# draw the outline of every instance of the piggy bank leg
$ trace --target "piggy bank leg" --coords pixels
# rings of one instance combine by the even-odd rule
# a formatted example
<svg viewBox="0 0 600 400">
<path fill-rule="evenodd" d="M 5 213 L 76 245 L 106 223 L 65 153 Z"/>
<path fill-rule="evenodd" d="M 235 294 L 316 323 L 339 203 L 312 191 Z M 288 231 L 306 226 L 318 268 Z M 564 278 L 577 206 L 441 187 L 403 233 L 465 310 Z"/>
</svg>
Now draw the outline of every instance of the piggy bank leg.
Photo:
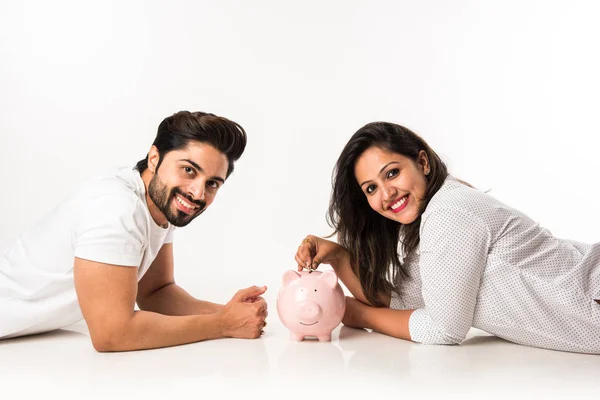
<svg viewBox="0 0 600 400">
<path fill-rule="evenodd" d="M 331 340 L 331 334 L 326 334 L 328 335 L 321 335 L 317 336 L 318 341 L 321 342 L 330 342 Z"/>
<path fill-rule="evenodd" d="M 291 340 L 296 341 L 302 341 L 304 339 L 304 335 L 302 335 L 291 332 Z"/>
</svg>

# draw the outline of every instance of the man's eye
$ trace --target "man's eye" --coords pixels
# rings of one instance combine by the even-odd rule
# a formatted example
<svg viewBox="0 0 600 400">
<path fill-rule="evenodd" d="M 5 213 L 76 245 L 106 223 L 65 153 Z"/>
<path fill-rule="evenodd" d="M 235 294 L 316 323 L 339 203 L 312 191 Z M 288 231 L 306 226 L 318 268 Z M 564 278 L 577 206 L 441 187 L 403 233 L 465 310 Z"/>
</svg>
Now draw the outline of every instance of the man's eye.
<svg viewBox="0 0 600 400">
<path fill-rule="evenodd" d="M 388 179 L 397 176 L 399 172 L 399 169 L 397 168 L 395 168 L 388 171 L 387 176 Z"/>
<path fill-rule="evenodd" d="M 210 188 L 214 189 L 218 189 L 219 187 L 217 182 L 215 181 L 208 181 L 207 184 Z"/>
<path fill-rule="evenodd" d="M 185 169 L 183 170 L 187 173 L 185 174 L 193 175 L 194 171 L 194 169 L 188 166 L 187 166 L 183 168 Z"/>
<path fill-rule="evenodd" d="M 370 185 L 366 188 L 366 193 L 370 194 L 376 189 L 376 185 L 372 185 L 374 184 Z"/>
</svg>

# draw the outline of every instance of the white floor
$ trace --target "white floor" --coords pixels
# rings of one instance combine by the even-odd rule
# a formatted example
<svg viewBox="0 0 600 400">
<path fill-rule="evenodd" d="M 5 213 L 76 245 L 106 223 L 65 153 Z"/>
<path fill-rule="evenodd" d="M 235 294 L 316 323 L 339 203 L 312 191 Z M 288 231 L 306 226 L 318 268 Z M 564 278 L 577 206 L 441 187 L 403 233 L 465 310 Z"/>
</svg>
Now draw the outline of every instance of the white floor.
<svg viewBox="0 0 600 400">
<path fill-rule="evenodd" d="M 101 399 L 198 398 L 221 398 L 236 394 L 244 396 L 239 399 L 292 398 L 366 398 L 432 398 L 527 399 L 567 398 L 600 399 L 600 356 L 565 353 L 515 345 L 473 329 L 465 343 L 458 346 L 425 346 L 391 338 L 380 334 L 343 327 L 336 328 L 331 344 L 312 340 L 299 343 L 291 342 L 285 329 L 276 318 L 269 318 L 269 326 L 264 337 L 256 340 L 223 339 L 164 349 L 123 353 L 98 353 L 92 348 L 85 324 L 79 323 L 67 329 L 29 337 L 0 341 L 0 399 L 56 398 L 65 399 Z"/>
</svg>

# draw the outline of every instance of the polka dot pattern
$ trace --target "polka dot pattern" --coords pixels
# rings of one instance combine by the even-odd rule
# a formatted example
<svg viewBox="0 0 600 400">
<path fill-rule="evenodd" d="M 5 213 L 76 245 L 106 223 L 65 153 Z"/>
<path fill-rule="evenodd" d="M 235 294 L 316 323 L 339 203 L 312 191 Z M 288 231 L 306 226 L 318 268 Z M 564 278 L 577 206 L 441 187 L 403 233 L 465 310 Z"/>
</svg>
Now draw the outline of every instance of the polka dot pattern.
<svg viewBox="0 0 600 400">
<path fill-rule="evenodd" d="M 406 281 L 397 283 L 403 292 L 402 296 L 393 295 L 390 307 L 396 309 L 415 309 L 408 324 L 413 341 L 431 344 L 453 344 L 462 342 L 471 326 L 519 344 L 565 351 L 600 354 L 600 304 L 593 300 L 600 298 L 600 243 L 588 244 L 555 238 L 550 232 L 522 213 L 503 204 L 489 195 L 464 185 L 449 176 L 441 189 L 434 195 L 422 217 L 420 229 L 421 239 L 419 249 L 405 262 L 410 276 Z"/>
</svg>

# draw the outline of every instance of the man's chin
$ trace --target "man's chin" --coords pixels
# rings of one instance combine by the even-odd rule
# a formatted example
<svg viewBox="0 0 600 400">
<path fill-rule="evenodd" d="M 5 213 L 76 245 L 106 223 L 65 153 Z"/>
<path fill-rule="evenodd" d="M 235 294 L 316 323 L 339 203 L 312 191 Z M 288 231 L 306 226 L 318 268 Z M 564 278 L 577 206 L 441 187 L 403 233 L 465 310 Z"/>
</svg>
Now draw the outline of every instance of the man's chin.
<svg viewBox="0 0 600 400">
<path fill-rule="evenodd" d="M 202 213 L 203 212 L 199 212 L 193 215 L 189 215 L 182 212 L 178 212 L 179 215 L 174 217 L 168 218 L 170 224 L 176 227 L 184 227 L 186 226 Z"/>
</svg>

